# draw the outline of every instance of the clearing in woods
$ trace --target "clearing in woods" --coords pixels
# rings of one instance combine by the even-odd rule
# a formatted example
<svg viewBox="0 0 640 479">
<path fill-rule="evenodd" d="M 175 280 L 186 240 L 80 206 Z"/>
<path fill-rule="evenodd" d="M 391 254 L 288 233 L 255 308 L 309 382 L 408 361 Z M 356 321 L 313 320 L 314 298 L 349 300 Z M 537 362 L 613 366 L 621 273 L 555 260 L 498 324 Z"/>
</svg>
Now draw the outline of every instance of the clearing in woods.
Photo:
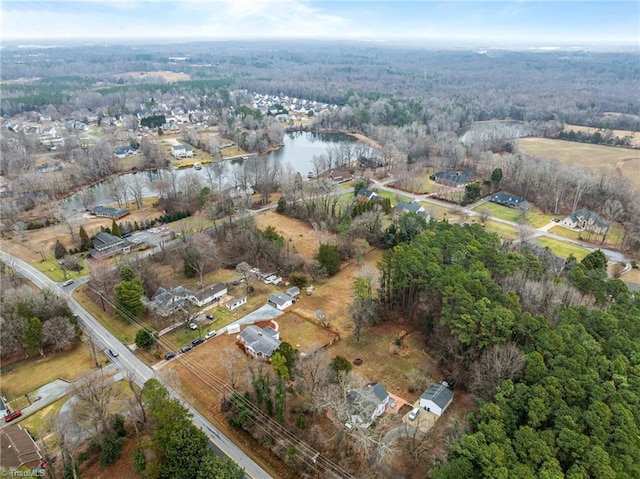
<svg viewBox="0 0 640 479">
<path fill-rule="evenodd" d="M 591 144 L 544 138 L 520 138 L 517 145 L 526 152 L 539 157 L 559 161 L 571 165 L 577 165 L 596 170 L 601 169 L 610 176 L 621 175 L 626 177 L 635 185 L 640 187 L 640 151 L 632 149 Z"/>
<path fill-rule="evenodd" d="M 277 232 L 284 237 L 285 241 L 301 255 L 308 260 L 313 260 L 317 253 L 320 245 L 320 241 L 318 236 L 311 226 L 303 221 L 299 220 L 272 211 L 268 211 L 255 217 L 256 226 L 263 231 L 270 225 L 276 228 Z"/>
</svg>

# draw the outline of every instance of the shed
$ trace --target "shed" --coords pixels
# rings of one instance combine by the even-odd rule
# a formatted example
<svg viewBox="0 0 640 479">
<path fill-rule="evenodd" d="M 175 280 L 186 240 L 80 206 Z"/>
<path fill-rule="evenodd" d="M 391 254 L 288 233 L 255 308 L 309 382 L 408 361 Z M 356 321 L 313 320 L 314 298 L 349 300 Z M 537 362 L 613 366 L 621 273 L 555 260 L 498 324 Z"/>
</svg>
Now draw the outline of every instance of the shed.
<svg viewBox="0 0 640 479">
<path fill-rule="evenodd" d="M 286 290 L 286 294 L 294 298 L 295 298 L 300 295 L 300 291 L 299 287 L 295 286 L 292 286 Z"/>
<path fill-rule="evenodd" d="M 451 403 L 453 399 L 453 392 L 442 384 L 436 384 L 434 383 L 428 387 L 426 391 L 420 396 L 420 406 L 426 410 L 434 413 L 439 416 L 443 414 L 446 409 Z"/>
</svg>

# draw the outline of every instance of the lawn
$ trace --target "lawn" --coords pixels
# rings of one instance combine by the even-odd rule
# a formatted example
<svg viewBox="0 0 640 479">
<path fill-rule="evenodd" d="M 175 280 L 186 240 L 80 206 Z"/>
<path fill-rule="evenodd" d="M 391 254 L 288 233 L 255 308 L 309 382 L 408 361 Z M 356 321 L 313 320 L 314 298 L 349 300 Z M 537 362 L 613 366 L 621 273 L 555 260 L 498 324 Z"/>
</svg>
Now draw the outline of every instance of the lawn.
<svg viewBox="0 0 640 479">
<path fill-rule="evenodd" d="M 442 220 L 446 217 L 451 217 L 451 208 L 449 208 L 425 202 L 419 202 L 424 207 L 425 211 L 429 214 L 432 219 Z"/>
<path fill-rule="evenodd" d="M 558 225 L 549 229 L 549 232 L 569 239 L 579 240 L 599 245 L 601 244 L 602 236 L 600 235 L 589 235 L 589 232 L 584 233 Z M 608 233 L 604 246 L 609 246 L 614 247 L 620 243 L 624 236 L 624 230 L 619 226 L 613 225 Z"/>
<path fill-rule="evenodd" d="M 0 388 L 3 396 L 10 400 L 31 392 L 48 383 L 58 378 L 68 381 L 74 380 L 83 373 L 91 369 L 94 363 L 87 347 L 80 345 L 67 352 L 53 353 L 48 354 L 44 357 L 39 356 L 12 363 L 0 368 L 2 384 Z"/>
<path fill-rule="evenodd" d="M 488 211 L 490 216 L 517 223 L 522 217 L 522 210 L 508 207 L 487 201 L 473 208 L 473 211 L 480 213 L 484 209 Z M 535 228 L 541 227 L 549 223 L 554 216 L 542 214 L 538 208 L 532 205 L 525 214 L 525 218 L 528 224 Z"/>
<path fill-rule="evenodd" d="M 68 270 L 66 271 L 66 275 L 55 258 L 52 256 L 43 261 L 35 261 L 30 264 L 39 271 L 43 273 L 53 281 L 61 283 L 68 279 L 76 279 L 89 274 L 87 262 L 85 259 L 81 259 L 79 262 L 83 269 L 79 272 Z"/>
<path fill-rule="evenodd" d="M 32 434 L 39 437 L 41 433 L 50 431 L 51 426 L 50 421 L 52 418 L 56 417 L 60 409 L 69 398 L 67 397 L 63 397 L 26 418 L 21 421 L 20 424 L 23 428 L 27 429 Z M 49 442 L 46 445 L 51 446 Z"/>
<path fill-rule="evenodd" d="M 496 233 L 502 238 L 513 239 L 517 239 L 517 231 L 515 227 L 494 221 L 489 220 L 485 224 L 485 229 L 487 232 Z"/>
<path fill-rule="evenodd" d="M 640 186 L 640 151 L 624 148 L 590 144 L 543 138 L 522 138 L 518 140 L 519 148 L 535 156 L 558 161 L 571 165 L 578 165 L 596 170 L 603 169 L 611 175 L 615 175 L 620 172 L 636 185 Z"/>
<path fill-rule="evenodd" d="M 411 202 L 412 198 L 408 196 L 402 194 L 378 189 L 380 190 L 374 190 L 376 194 L 382 197 L 387 198 L 391 200 L 392 205 L 396 205 L 400 201 Z"/>
<path fill-rule="evenodd" d="M 279 324 L 281 340 L 289 343 L 297 349 L 309 354 L 315 353 L 319 346 L 324 346 L 330 343 L 336 337 L 335 333 L 300 316 L 294 311 L 290 311 L 274 320 Z"/>
<path fill-rule="evenodd" d="M 270 225 L 275 227 L 279 234 L 283 236 L 287 245 L 307 259 L 314 258 L 318 251 L 320 243 L 318 236 L 311 226 L 307 223 L 275 212 L 270 210 L 255 217 L 255 221 L 258 228 L 264 230 Z"/>
<path fill-rule="evenodd" d="M 543 247 L 547 247 L 551 250 L 553 254 L 559 257 L 565 258 L 565 259 L 572 255 L 578 260 L 582 260 L 589 252 L 589 250 L 573 244 L 547 237 L 539 237 L 534 240 L 535 243 Z"/>
</svg>

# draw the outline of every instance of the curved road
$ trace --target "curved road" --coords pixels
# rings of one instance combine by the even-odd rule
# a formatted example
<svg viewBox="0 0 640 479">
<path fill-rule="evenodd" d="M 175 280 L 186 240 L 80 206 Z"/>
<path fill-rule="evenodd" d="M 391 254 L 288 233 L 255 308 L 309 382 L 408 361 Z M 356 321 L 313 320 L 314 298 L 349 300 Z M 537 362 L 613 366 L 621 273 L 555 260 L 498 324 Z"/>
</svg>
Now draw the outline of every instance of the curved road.
<svg viewBox="0 0 640 479">
<path fill-rule="evenodd" d="M 60 286 L 22 260 L 0 250 L 0 258 L 16 272 L 28 279 L 41 289 L 61 290 L 67 297 L 72 310 L 77 314 L 79 323 L 88 334 L 92 336 L 103 349 L 112 349 L 120 354 L 116 357 L 110 358 L 115 364 L 135 378 L 136 383 L 142 387 L 148 379 L 155 378 L 162 382 L 162 378 L 156 377 L 154 371 L 137 358 L 130 350 L 119 341 L 78 303 L 71 296 L 71 292 Z M 257 479 L 268 479 L 272 477 L 199 413 L 177 393 L 163 383 L 173 397 L 181 402 L 193 416 L 193 422 L 198 427 L 208 436 L 216 452 L 226 455 L 244 469 L 246 476 Z"/>
</svg>

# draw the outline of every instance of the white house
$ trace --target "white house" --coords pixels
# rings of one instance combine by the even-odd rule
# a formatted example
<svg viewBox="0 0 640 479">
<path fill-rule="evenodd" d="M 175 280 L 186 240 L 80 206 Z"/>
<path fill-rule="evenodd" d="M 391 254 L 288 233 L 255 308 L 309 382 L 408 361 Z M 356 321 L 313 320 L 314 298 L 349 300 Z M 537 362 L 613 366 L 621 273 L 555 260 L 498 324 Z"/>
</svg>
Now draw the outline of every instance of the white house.
<svg viewBox="0 0 640 479">
<path fill-rule="evenodd" d="M 237 298 L 233 298 L 225 303 L 224 306 L 229 310 L 233 310 L 247 303 L 247 296 Z"/>
<path fill-rule="evenodd" d="M 268 327 L 262 329 L 254 325 L 249 325 L 238 335 L 238 341 L 243 347 L 246 352 L 255 358 L 267 361 L 270 361 L 271 356 L 276 349 L 280 346 L 279 333 L 275 329 Z"/>
<path fill-rule="evenodd" d="M 215 283 L 204 288 L 198 291 L 191 297 L 189 299 L 198 306 L 201 307 L 211 302 L 220 300 L 228 291 L 226 285 L 219 283 Z"/>
<path fill-rule="evenodd" d="M 426 410 L 434 413 L 440 417 L 446 409 L 451 403 L 453 399 L 453 392 L 442 384 L 434 384 L 436 383 L 430 385 L 420 398 L 420 406 Z"/>
<path fill-rule="evenodd" d="M 272 306 L 279 310 L 283 310 L 289 307 L 295 303 L 295 299 L 287 294 L 276 292 L 269 295 L 267 303 Z"/>
<path fill-rule="evenodd" d="M 190 158 L 194 156 L 194 151 L 191 145 L 185 144 L 180 144 L 172 146 L 171 151 L 172 156 L 176 158 Z"/>
<path fill-rule="evenodd" d="M 369 427 L 375 419 L 385 412 L 387 405 L 390 401 L 390 395 L 382 385 L 378 382 L 373 382 L 367 384 L 361 388 L 351 390 L 347 397 L 347 402 L 351 423 L 365 429 Z"/>
</svg>

